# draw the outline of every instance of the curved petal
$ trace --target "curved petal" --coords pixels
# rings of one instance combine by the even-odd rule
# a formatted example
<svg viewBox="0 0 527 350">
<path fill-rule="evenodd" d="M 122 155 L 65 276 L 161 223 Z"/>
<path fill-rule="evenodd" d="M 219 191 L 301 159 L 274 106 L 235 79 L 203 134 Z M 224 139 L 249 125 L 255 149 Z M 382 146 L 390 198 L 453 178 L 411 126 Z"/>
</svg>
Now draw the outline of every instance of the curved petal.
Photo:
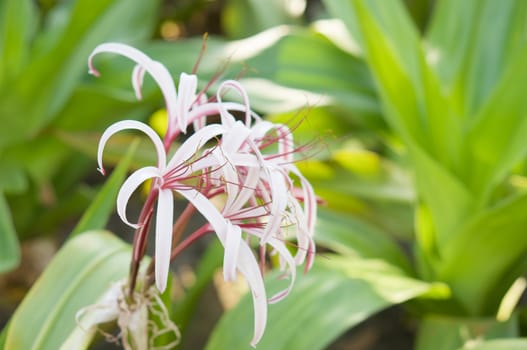
<svg viewBox="0 0 527 350">
<path fill-rule="evenodd" d="M 172 191 L 168 189 L 159 190 L 156 221 L 155 253 L 155 274 L 156 286 L 161 293 L 165 292 L 169 270 L 172 241 L 173 209 L 174 204 Z"/>
<path fill-rule="evenodd" d="M 105 172 L 102 162 L 103 151 L 107 141 L 114 134 L 120 131 L 131 129 L 142 131 L 151 139 L 155 146 L 158 158 L 158 168 L 162 170 L 165 166 L 166 162 L 166 155 L 163 144 L 157 133 L 146 124 L 133 120 L 123 120 L 115 123 L 109 126 L 104 132 L 99 141 L 97 158 L 98 162 L 99 170 L 104 176 Z"/>
<path fill-rule="evenodd" d="M 262 276 L 257 262 L 251 250 L 245 241 L 241 241 L 238 256 L 238 268 L 248 283 L 252 295 L 254 312 L 254 332 L 253 337 L 250 343 L 254 348 L 260 340 L 265 330 L 267 319 L 267 300 L 265 288 Z"/>
<path fill-rule="evenodd" d="M 270 217 L 261 240 L 261 244 L 267 243 L 270 237 L 271 237 L 279 230 L 282 220 L 282 216 L 287 206 L 287 198 L 288 190 L 282 173 L 273 169 L 269 171 L 269 184 L 272 198 L 270 212 Z"/>
<path fill-rule="evenodd" d="M 230 89 L 234 89 L 239 93 L 242 98 L 242 102 L 245 107 L 245 124 L 248 128 L 251 123 L 251 112 L 249 100 L 247 93 L 243 87 L 238 81 L 234 80 L 229 80 L 222 82 L 219 87 L 217 93 L 217 99 L 221 104 L 221 96 L 226 92 Z M 227 91 L 222 91 L 226 89 Z"/>
<path fill-rule="evenodd" d="M 231 210 L 237 211 L 245 205 L 249 199 L 253 196 L 256 189 L 257 184 L 260 178 L 260 169 L 255 167 L 248 167 L 247 170 L 247 174 L 239 192 L 235 200 L 231 206 Z"/>
<path fill-rule="evenodd" d="M 237 261 L 237 268 L 244 276 L 250 288 L 252 293 L 255 318 L 254 335 L 250 345 L 255 346 L 261 338 L 264 332 L 267 319 L 267 301 L 265 288 L 258 264 L 251 250 L 245 241 L 240 240 L 239 251 Z M 194 205 L 199 212 L 208 220 L 223 245 L 226 246 L 226 235 L 228 230 L 227 225 L 227 221 L 208 199 L 199 192 L 193 189 L 186 189 L 177 191 Z"/>
<path fill-rule="evenodd" d="M 118 194 L 117 199 L 117 212 L 123 222 L 130 226 L 134 228 L 138 228 L 138 224 L 133 224 L 129 222 L 126 216 L 126 210 L 127 204 L 131 196 L 136 189 L 144 182 L 149 179 L 154 178 L 161 178 L 162 176 L 158 168 L 154 167 L 144 167 L 134 172 L 123 184 Z"/>
<path fill-rule="evenodd" d="M 237 120 L 235 123 L 228 127 L 226 131 L 222 140 L 222 144 L 227 152 L 238 152 L 251 133 L 251 129 L 247 128 L 244 124 Z"/>
<path fill-rule="evenodd" d="M 236 265 L 237 263 L 240 244 L 242 240 L 241 233 L 241 228 L 238 226 L 232 225 L 232 223 L 228 222 L 228 227 L 226 235 L 226 239 L 224 253 L 224 260 L 223 273 L 225 281 L 232 281 L 236 280 Z"/>
<path fill-rule="evenodd" d="M 140 65 L 139 64 L 134 67 L 132 74 L 132 85 L 134 89 L 136 97 L 138 100 L 142 100 L 142 91 L 141 91 L 144 78 L 144 74 L 145 72 L 144 68 Z"/>
<path fill-rule="evenodd" d="M 284 259 L 288 266 L 288 269 L 291 276 L 289 286 L 285 289 L 277 293 L 271 297 L 268 301 L 270 304 L 275 303 L 281 300 L 287 296 L 290 292 L 294 284 L 296 277 L 296 267 L 294 259 L 289 251 L 283 242 L 275 238 L 271 238 L 268 243 L 279 253 L 280 257 Z"/>
<path fill-rule="evenodd" d="M 171 169 L 178 166 L 184 162 L 188 161 L 195 157 L 198 152 L 207 142 L 216 137 L 220 135 L 224 132 L 223 126 L 216 124 L 211 124 L 197 131 L 193 134 L 180 146 L 176 152 L 172 157 L 167 165 L 167 169 Z"/>
<path fill-rule="evenodd" d="M 105 43 L 100 45 L 99 45 L 93 50 L 88 59 L 89 71 L 92 75 L 99 76 L 98 72 L 93 65 L 93 60 L 94 56 L 100 53 L 115 53 L 126 57 L 135 62 L 148 72 L 156 82 L 161 90 L 165 100 L 169 117 L 169 120 L 176 120 L 176 105 L 177 95 L 173 80 L 169 72 L 164 65 L 151 59 L 144 53 L 128 45 L 117 43 Z"/>
<path fill-rule="evenodd" d="M 187 117 L 193 103 L 195 102 L 196 98 L 197 83 L 198 81 L 196 75 L 190 75 L 185 73 L 181 73 L 178 88 L 177 109 L 177 115 L 178 119 L 175 122 L 183 133 L 186 133 L 186 129 L 188 124 Z"/>
<path fill-rule="evenodd" d="M 203 216 L 210 224 L 220 240 L 221 244 L 225 246 L 226 238 L 226 233 L 228 229 L 227 221 L 210 200 L 201 193 L 194 189 L 191 188 L 187 189 L 180 189 L 176 191 L 188 200 Z"/>
</svg>

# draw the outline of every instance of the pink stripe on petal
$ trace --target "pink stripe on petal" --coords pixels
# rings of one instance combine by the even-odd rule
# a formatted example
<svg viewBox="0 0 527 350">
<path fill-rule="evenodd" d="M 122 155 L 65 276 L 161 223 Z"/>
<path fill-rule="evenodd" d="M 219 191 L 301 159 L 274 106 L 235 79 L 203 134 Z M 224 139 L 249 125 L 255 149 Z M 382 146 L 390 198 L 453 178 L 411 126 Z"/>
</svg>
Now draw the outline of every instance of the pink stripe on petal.
<svg viewBox="0 0 527 350">
<path fill-rule="evenodd" d="M 139 186 L 147 180 L 153 178 L 162 178 L 158 168 L 154 167 L 145 167 L 136 171 L 129 176 L 123 184 L 120 189 L 117 198 L 117 212 L 123 222 L 130 226 L 134 228 L 138 228 L 138 224 L 133 224 L 128 221 L 126 214 L 126 210 L 127 204 L 131 196 Z"/>
<path fill-rule="evenodd" d="M 173 196 L 171 190 L 161 189 L 159 192 L 156 217 L 155 258 L 155 275 L 156 285 L 161 294 L 165 290 L 168 277 L 172 242 L 173 209 Z"/>
<path fill-rule="evenodd" d="M 145 69 L 139 64 L 134 67 L 132 75 L 132 83 L 135 93 L 136 97 L 138 100 L 142 100 L 142 84 L 143 84 Z"/>
</svg>

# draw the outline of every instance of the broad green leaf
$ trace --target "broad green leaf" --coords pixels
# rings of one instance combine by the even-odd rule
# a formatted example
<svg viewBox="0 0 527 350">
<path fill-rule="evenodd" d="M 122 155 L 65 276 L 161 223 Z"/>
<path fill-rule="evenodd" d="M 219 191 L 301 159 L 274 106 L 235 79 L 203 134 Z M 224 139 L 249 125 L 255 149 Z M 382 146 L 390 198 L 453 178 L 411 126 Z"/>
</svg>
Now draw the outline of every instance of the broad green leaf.
<svg viewBox="0 0 527 350">
<path fill-rule="evenodd" d="M 216 270 L 221 266 L 224 249 L 217 239 L 216 241 L 211 242 L 207 249 L 201 258 L 195 272 L 196 280 L 192 287 L 186 291 L 182 300 L 174 300 L 172 308 L 172 319 L 179 327 L 183 334 L 195 312 L 197 306 L 201 299 L 203 293 L 211 281 Z"/>
<path fill-rule="evenodd" d="M 466 224 L 444 247 L 442 251 L 442 263 L 439 270 L 439 278 L 450 285 L 455 295 L 471 315 L 479 315 L 487 313 L 495 313 L 506 290 L 517 276 L 511 276 L 512 280 L 507 281 L 501 280 L 509 270 L 513 269 L 524 256 L 527 251 L 527 237 L 524 230 L 527 225 L 527 194 L 523 194 L 515 198 L 504 201 L 495 207 L 482 212 Z"/>
<path fill-rule="evenodd" d="M 475 205 L 475 201 L 472 194 L 462 182 L 455 176 L 427 154 L 416 147 L 410 149 L 416 174 L 416 180 L 417 192 L 423 202 L 422 204 L 430 211 L 430 218 L 433 223 L 427 227 L 433 228 L 433 231 L 428 231 L 426 235 L 433 235 L 433 237 L 420 237 L 429 242 L 435 242 L 440 253 L 443 245 L 450 240 L 451 236 L 455 234 L 461 224 L 472 214 Z"/>
<path fill-rule="evenodd" d="M 111 175 L 102 187 L 97 195 L 92 202 L 90 206 L 85 212 L 80 220 L 70 235 L 71 238 L 83 232 L 92 230 L 103 229 L 108 221 L 115 207 L 115 202 L 117 195 L 129 169 L 131 161 L 139 143 L 139 141 L 137 140 L 131 144 L 128 152 L 124 158 L 120 161 L 118 166 L 113 171 Z"/>
<path fill-rule="evenodd" d="M 408 143 L 415 143 L 446 164 L 452 166 L 457 162 L 455 151 L 459 144 L 460 138 L 458 126 L 442 92 L 437 78 L 426 61 L 424 51 L 418 34 L 400 1 L 372 1 L 348 0 L 340 2 L 330 0 L 326 1 L 338 17 L 337 9 L 348 10 L 352 14 L 343 14 L 343 20 L 351 29 L 356 31 L 383 103 L 386 118 L 397 133 Z"/>
<path fill-rule="evenodd" d="M 231 38 L 240 38 L 256 34 L 266 29 L 276 26 L 286 24 L 297 24 L 301 21 L 299 19 L 302 14 L 302 1 L 275 0 L 271 0 L 263 2 L 258 0 L 228 0 L 222 12 L 222 26 L 226 34 Z"/>
<path fill-rule="evenodd" d="M 0 4 L 0 86 L 9 82 L 17 75 L 30 58 L 29 55 L 30 42 L 38 23 L 38 19 L 36 9 L 36 4 L 31 0 L 3 0 Z"/>
<path fill-rule="evenodd" d="M 326 210 L 321 210 L 318 217 L 315 238 L 317 243 L 343 255 L 359 256 L 363 258 L 376 258 L 384 260 L 409 272 L 410 268 L 408 261 L 395 242 L 387 236 L 373 227 L 350 216 L 331 212 Z"/>
<path fill-rule="evenodd" d="M 425 59 L 425 54 L 417 33 L 399 1 L 384 2 L 375 0 L 369 1 L 354 0 L 340 1 L 326 0 L 334 14 L 341 16 L 350 29 L 356 32 L 377 85 L 384 107 L 385 115 L 389 123 L 406 144 L 414 164 L 420 197 L 430 209 L 437 231 L 435 240 L 441 242 L 447 239 L 461 219 L 465 217 L 468 208 L 472 206 L 472 196 L 463 183 L 458 180 L 458 172 L 467 164 L 461 164 L 460 146 L 461 139 L 459 126 L 446 98 L 441 90 L 439 81 Z"/>
<path fill-rule="evenodd" d="M 154 16 L 158 1 L 120 0 L 105 0 L 96 2 L 84 0 L 74 2 L 67 24 L 64 28 L 59 39 L 48 49 L 42 52 L 32 60 L 17 79 L 15 84 L 7 90 L 3 91 L 0 114 L 5 124 L 0 133 L 1 146 L 20 140 L 36 132 L 49 123 L 71 95 L 73 90 L 86 71 L 86 59 L 95 46 L 105 41 L 119 39 L 122 35 L 122 27 L 131 28 L 146 26 L 151 24 L 150 16 Z M 24 115 L 24 118 L 8 118 L 9 115 Z M 127 18 L 134 18 L 133 23 L 128 23 Z M 117 22 L 116 18 L 124 19 Z"/>
<path fill-rule="evenodd" d="M 527 134 L 527 101 L 523 93 L 523 83 L 527 78 L 527 64 L 524 59 L 527 54 L 527 44 L 523 49 L 515 55 L 505 71 L 501 80 L 495 87 L 493 92 L 476 116 L 468 137 L 473 164 L 470 164 L 471 171 L 469 180 L 474 192 L 480 194 L 482 204 L 487 199 L 493 187 L 509 172 L 513 165 L 524 157 L 527 151 L 527 145 L 525 141 Z"/>
<path fill-rule="evenodd" d="M 416 342 L 416 350 L 449 350 L 462 348 L 465 343 L 468 349 L 473 347 L 468 344 L 474 345 L 487 339 L 511 337 L 518 336 L 518 325 L 517 318 L 513 318 L 506 322 L 499 322 L 492 318 L 460 318 L 435 315 L 428 315 L 422 319 Z M 500 348 L 492 348 L 492 350 L 497 350 Z"/>
<path fill-rule="evenodd" d="M 410 278 L 400 270 L 381 261 L 372 261 L 344 259 L 331 255 L 325 259 L 319 258 L 310 272 L 299 276 L 297 282 L 289 296 L 280 302 L 269 306 L 268 324 L 264 335 L 257 349 L 283 350 L 308 349 L 312 350 L 323 349 L 347 329 L 356 325 L 368 317 L 382 309 L 391 305 L 404 302 L 420 295 L 437 291 L 433 285 Z M 226 313 L 215 329 L 207 345 L 206 350 L 227 349 L 250 349 L 249 342 L 252 336 L 253 314 L 250 297 L 246 296 L 234 309 Z M 268 278 L 267 283 L 268 289 L 275 289 L 284 282 Z"/>
<path fill-rule="evenodd" d="M 479 342 L 475 344 L 473 343 L 462 348 L 461 350 L 522 350 L 527 348 L 527 338 L 518 338 L 516 339 L 498 339 Z"/>
<path fill-rule="evenodd" d="M 7 336 L 7 331 L 9 327 L 9 323 L 7 323 L 2 330 L 0 334 L 0 349 L 5 349 L 5 344 Z"/>
<path fill-rule="evenodd" d="M 508 62 L 526 43 L 527 39 L 523 34 L 527 28 L 527 3 L 520 0 L 508 0 L 497 2 L 492 0 L 472 1 L 441 0 L 437 3 L 429 30 L 427 34 L 428 54 L 431 62 L 435 67 L 445 87 L 449 89 L 459 103 L 460 115 L 465 119 L 471 119 L 494 90 Z"/>
<path fill-rule="evenodd" d="M 83 307 L 93 304 L 110 286 L 112 282 L 118 281 L 127 275 L 131 252 L 129 246 L 108 232 L 100 231 L 93 231 L 69 240 L 54 258 L 26 296 L 12 317 L 6 340 L 5 349 L 11 349 L 54 350 L 59 349 L 61 345 L 76 327 L 75 313 Z"/>
<path fill-rule="evenodd" d="M 270 48 L 247 60 L 247 64 L 256 71 L 258 77 L 268 79 L 279 85 L 291 88 L 309 91 L 334 99 L 337 103 L 350 108 L 357 113 L 368 115 L 379 115 L 379 109 L 372 81 L 367 69 L 363 62 L 338 48 L 324 36 L 308 31 L 298 29 L 283 37 Z M 260 91 L 261 94 L 269 94 L 273 91 Z"/>
<path fill-rule="evenodd" d="M 12 221 L 10 209 L 3 193 L 0 190 L 0 273 L 6 272 L 16 267 L 20 261 L 20 248 L 16 231 Z"/>
</svg>

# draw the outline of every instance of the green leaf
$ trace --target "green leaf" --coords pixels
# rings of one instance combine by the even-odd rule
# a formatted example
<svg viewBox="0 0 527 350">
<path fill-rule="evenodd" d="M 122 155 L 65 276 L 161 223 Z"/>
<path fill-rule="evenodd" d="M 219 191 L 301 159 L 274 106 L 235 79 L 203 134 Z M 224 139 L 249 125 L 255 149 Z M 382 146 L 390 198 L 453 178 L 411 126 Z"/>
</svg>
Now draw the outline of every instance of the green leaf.
<svg viewBox="0 0 527 350">
<path fill-rule="evenodd" d="M 226 34 L 231 38 L 242 38 L 247 36 L 256 34 L 266 29 L 276 26 L 286 24 L 299 24 L 299 18 L 303 12 L 292 13 L 291 8 L 292 2 L 285 0 L 271 0 L 264 2 L 257 0 L 229 0 L 222 12 L 222 26 Z"/>
<path fill-rule="evenodd" d="M 123 39 L 122 33 L 128 28 L 136 34 L 138 28 L 144 33 L 144 26 L 152 25 L 152 16 L 155 16 L 158 1 L 122 0 L 106 0 L 94 2 L 87 0 L 75 1 L 68 13 L 68 19 L 58 38 L 48 47 L 33 55 L 32 60 L 16 80 L 16 84 L 3 91 L 0 115 L 5 126 L 0 130 L 0 147 L 23 139 L 28 136 L 33 134 L 49 123 L 59 111 L 71 95 L 73 90 L 87 70 L 86 65 L 86 59 L 95 46 L 105 41 Z M 24 118 L 8 117 L 14 115 L 24 115 Z M 132 18 L 133 22 L 128 22 L 127 18 Z M 116 22 L 116 18 L 123 19 Z"/>
<path fill-rule="evenodd" d="M 527 193 L 522 195 L 502 202 L 498 205 L 481 213 L 468 222 L 444 247 L 442 257 L 443 261 L 438 272 L 439 278 L 450 285 L 455 295 L 472 315 L 495 313 L 504 294 L 517 276 L 509 276 L 513 280 L 503 281 L 502 277 L 509 271 L 514 268 L 527 252 L 527 237 L 524 230 L 527 225 Z"/>
<path fill-rule="evenodd" d="M 458 99 L 460 114 L 466 119 L 472 118 L 480 107 L 489 97 L 500 80 L 507 63 L 525 44 L 527 40 L 523 34 L 527 28 L 527 4 L 520 0 L 505 0 L 498 3 L 492 0 L 470 1 L 442 0 L 437 3 L 427 36 L 427 43 L 429 47 L 429 54 L 439 75 L 445 86 Z"/>
<path fill-rule="evenodd" d="M 461 140 L 459 127 L 442 91 L 438 80 L 428 64 L 416 29 L 399 1 L 384 2 L 376 0 L 372 1 L 348 0 L 340 2 L 329 0 L 325 2 L 336 10 L 340 7 L 344 7 L 338 13 L 348 10 L 352 13 L 343 15 L 343 19 L 350 29 L 357 31 L 358 39 L 364 51 L 365 57 L 376 82 L 384 107 L 385 115 L 391 125 L 409 145 L 413 143 L 421 147 L 434 157 L 449 165 L 456 165 L 456 150 Z"/>
<path fill-rule="evenodd" d="M 415 146 L 414 148 L 410 149 L 416 174 L 416 183 L 419 195 L 423 205 L 430 211 L 430 217 L 432 224 L 427 226 L 433 228 L 433 231 L 423 232 L 418 232 L 418 235 L 422 233 L 433 237 L 421 237 L 426 241 L 433 242 L 437 247 L 440 254 L 442 247 L 456 233 L 460 226 L 464 223 L 468 216 L 472 215 L 475 205 L 475 200 L 472 193 L 467 189 L 466 185 L 459 180 L 456 176 L 442 166 L 440 163 Z"/>
<path fill-rule="evenodd" d="M 115 207 L 115 200 L 128 171 L 130 167 L 130 164 L 139 144 L 139 140 L 137 140 L 131 144 L 129 150 L 125 157 L 120 161 L 118 166 L 113 170 L 112 174 L 108 179 L 103 186 L 70 235 L 71 238 L 79 234 L 90 230 L 103 229 L 106 225 Z"/>
<path fill-rule="evenodd" d="M 454 112 L 449 106 L 449 102 L 443 93 L 438 79 L 425 58 L 425 53 L 418 34 L 399 1 L 369 1 L 353 0 L 341 1 L 327 0 L 326 4 L 332 8 L 335 15 L 341 16 L 352 32 L 356 32 L 379 91 L 384 106 L 385 116 L 391 126 L 406 144 L 414 165 L 420 197 L 430 209 L 436 230 L 434 239 L 439 245 L 448 238 L 473 205 L 473 198 L 466 185 L 457 178 L 467 164 L 461 161 L 461 134 L 460 125 Z"/>
<path fill-rule="evenodd" d="M 524 141 L 527 137 L 527 121 L 525 117 L 527 108 L 527 102 L 523 93 L 523 84 L 527 78 L 527 64 L 524 59 L 527 54 L 527 44 L 523 49 L 512 58 L 502 77 L 474 120 L 468 138 L 473 163 L 469 164 L 471 169 L 469 182 L 473 188 L 473 192 L 480 193 L 482 205 L 487 200 L 492 189 L 509 172 L 513 165 L 524 157 L 527 151 L 527 145 Z"/>
<path fill-rule="evenodd" d="M 485 341 L 475 344 L 471 344 L 464 347 L 460 350 L 522 350 L 527 348 L 527 338 L 519 338 L 517 339 L 497 339 L 493 340 Z"/>
<path fill-rule="evenodd" d="M 15 77 L 29 60 L 30 42 L 37 26 L 38 21 L 35 3 L 31 0 L 5 0 L 0 3 L 0 86 L 9 82 Z"/>
<path fill-rule="evenodd" d="M 272 46 L 247 61 L 248 66 L 255 70 L 258 77 L 268 79 L 281 86 L 313 92 L 320 95 L 319 101 L 323 101 L 321 96 L 330 97 L 340 104 L 350 108 L 356 113 L 368 115 L 379 115 L 380 111 L 371 77 L 363 61 L 336 47 L 333 43 L 323 36 L 309 31 L 291 28 L 289 34 L 281 38 Z M 273 94 L 272 90 L 260 90 L 259 95 L 267 96 Z M 277 90 L 276 94 L 285 92 Z M 298 53 L 302 53 L 301 58 Z"/>
<path fill-rule="evenodd" d="M 281 302 L 269 306 L 268 324 L 264 335 L 257 349 L 283 350 L 308 349 L 312 350 L 323 349 L 347 329 L 356 325 L 373 314 L 384 308 L 436 290 L 433 285 L 407 277 L 402 271 L 381 261 L 344 259 L 332 255 L 324 259 L 318 259 L 313 269 L 305 275 L 299 275 L 298 280 L 290 295 Z M 206 348 L 207 350 L 226 349 L 250 349 L 249 342 L 252 336 L 253 314 L 250 297 L 246 295 L 235 308 L 225 314 L 213 332 Z M 284 282 L 268 278 L 267 283 L 268 289 L 275 289 Z"/>
<path fill-rule="evenodd" d="M 16 267 L 20 262 L 20 248 L 16 231 L 12 222 L 10 210 L 7 202 L 2 192 L 0 192 L 0 273 L 8 271 Z"/>
<path fill-rule="evenodd" d="M 344 255 L 359 256 L 363 258 L 378 258 L 401 268 L 410 272 L 410 265 L 406 258 L 396 243 L 387 236 L 373 227 L 350 216 L 331 212 L 326 210 L 320 210 L 317 221 L 315 238 L 318 243 L 339 253 Z"/>
<path fill-rule="evenodd" d="M 172 319 L 178 326 L 183 334 L 191 319 L 195 312 L 196 308 L 204 291 L 211 281 L 215 272 L 221 265 L 224 250 L 220 242 L 216 240 L 211 242 L 203 256 L 201 257 L 195 273 L 197 279 L 190 289 L 186 291 L 185 295 L 182 300 L 176 300 L 173 302 L 172 313 Z"/>
<path fill-rule="evenodd" d="M 110 286 L 112 282 L 118 281 L 127 275 L 131 252 L 129 246 L 108 232 L 100 231 L 93 231 L 69 240 L 54 258 L 26 296 L 12 317 L 7 336 L 5 348 L 10 349 L 57 350 L 76 327 L 75 313 L 83 307 L 93 304 Z"/>
<path fill-rule="evenodd" d="M 513 318 L 506 322 L 499 322 L 494 318 L 463 318 L 449 317 L 434 315 L 427 315 L 422 321 L 419 330 L 416 342 L 416 350 L 448 350 L 457 349 L 466 344 L 467 347 L 462 349 L 473 349 L 469 344 L 474 345 L 483 340 L 497 338 L 514 337 L 518 335 L 518 325 L 517 318 Z M 498 348 L 491 347 L 492 350 L 497 350 Z M 475 348 L 480 349 L 476 346 Z"/>
</svg>

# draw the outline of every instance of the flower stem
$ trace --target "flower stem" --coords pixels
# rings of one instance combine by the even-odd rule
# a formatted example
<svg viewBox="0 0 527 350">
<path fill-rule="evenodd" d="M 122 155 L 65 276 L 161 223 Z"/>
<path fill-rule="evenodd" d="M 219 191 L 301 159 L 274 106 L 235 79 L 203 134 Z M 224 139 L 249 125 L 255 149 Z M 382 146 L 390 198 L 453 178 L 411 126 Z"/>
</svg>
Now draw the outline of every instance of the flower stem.
<svg viewBox="0 0 527 350">
<path fill-rule="evenodd" d="M 147 239 L 151 220 L 153 212 L 153 206 L 158 195 L 158 187 L 152 187 L 144 204 L 139 217 L 138 224 L 139 225 L 134 236 L 133 249 L 129 277 L 129 297 L 133 297 L 133 292 L 135 288 L 140 262 L 144 256 L 147 244 Z M 155 184 L 151 185 L 155 186 Z"/>
</svg>

